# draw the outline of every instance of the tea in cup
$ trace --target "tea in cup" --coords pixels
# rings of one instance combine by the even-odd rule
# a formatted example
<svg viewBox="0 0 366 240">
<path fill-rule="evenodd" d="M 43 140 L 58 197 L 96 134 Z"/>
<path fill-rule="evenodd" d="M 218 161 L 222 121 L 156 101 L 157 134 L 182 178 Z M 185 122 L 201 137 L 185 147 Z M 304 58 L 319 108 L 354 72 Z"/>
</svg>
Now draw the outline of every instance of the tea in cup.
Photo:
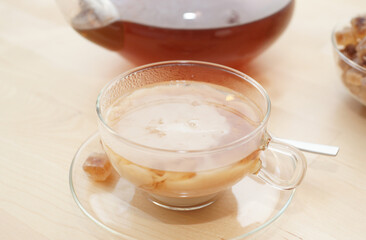
<svg viewBox="0 0 366 240">
<path fill-rule="evenodd" d="M 189 210 L 198 209 L 213 203 L 220 193 L 229 188 L 249 174 L 253 174 L 279 189 L 291 189 L 296 187 L 302 180 L 306 170 L 306 160 L 300 151 L 284 143 L 273 141 L 266 129 L 270 111 L 270 100 L 264 89 L 255 81 L 243 73 L 227 67 L 211 63 L 192 61 L 169 61 L 142 66 L 121 75 L 107 85 L 101 92 L 97 101 L 97 111 L 99 119 L 99 129 L 104 149 L 116 171 L 124 178 L 149 194 L 149 198 L 157 205 L 174 210 Z M 293 175 L 286 179 L 279 179 L 268 171 L 268 160 L 263 153 L 267 151 L 288 152 L 296 164 Z M 271 150 L 267 149 L 271 144 Z"/>
</svg>

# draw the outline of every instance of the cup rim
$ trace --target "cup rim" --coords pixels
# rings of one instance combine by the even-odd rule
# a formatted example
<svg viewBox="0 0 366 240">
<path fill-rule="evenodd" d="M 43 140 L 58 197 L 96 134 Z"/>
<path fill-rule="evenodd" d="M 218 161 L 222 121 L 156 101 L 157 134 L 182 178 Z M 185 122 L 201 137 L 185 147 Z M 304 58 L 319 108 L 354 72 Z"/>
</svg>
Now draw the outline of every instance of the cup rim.
<svg viewBox="0 0 366 240">
<path fill-rule="evenodd" d="M 257 81 L 245 74 L 235 69 L 219 64 L 209 62 L 190 60 L 173 60 L 169 61 L 164 61 L 147 64 L 129 70 L 119 75 L 106 84 L 101 90 L 98 95 L 96 103 L 96 110 L 99 121 L 108 132 L 130 146 L 145 150 L 163 153 L 192 154 L 198 154 L 218 152 L 234 148 L 238 145 L 247 142 L 257 135 L 258 132 L 266 126 L 270 115 L 271 107 L 271 101 L 266 91 Z M 211 148 L 192 150 L 166 149 L 153 147 L 137 143 L 121 136 L 107 124 L 102 115 L 101 108 L 101 99 L 110 86 L 116 82 L 133 74 L 143 70 L 154 68 L 161 66 L 168 66 L 171 65 L 201 65 L 222 70 L 237 76 L 243 80 L 248 82 L 257 89 L 265 99 L 267 108 L 263 118 L 258 126 L 248 134 L 236 140 L 226 144 Z"/>
<path fill-rule="evenodd" d="M 366 68 L 364 67 L 363 67 L 352 60 L 350 59 L 342 53 L 338 47 L 338 45 L 335 36 L 336 32 L 342 29 L 343 28 L 348 26 L 347 23 L 350 24 L 350 19 L 346 20 L 344 20 L 335 25 L 335 26 L 332 31 L 331 35 L 331 39 L 333 48 L 342 60 L 346 63 L 353 68 L 354 68 L 361 72 L 366 73 Z"/>
</svg>

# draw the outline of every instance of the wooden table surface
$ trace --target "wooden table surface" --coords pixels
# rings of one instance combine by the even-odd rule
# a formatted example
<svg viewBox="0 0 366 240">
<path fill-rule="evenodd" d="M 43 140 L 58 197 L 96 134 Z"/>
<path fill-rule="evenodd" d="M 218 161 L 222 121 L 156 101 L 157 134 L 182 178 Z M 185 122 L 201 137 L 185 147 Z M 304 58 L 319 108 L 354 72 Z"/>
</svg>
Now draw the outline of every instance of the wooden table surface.
<svg viewBox="0 0 366 240">
<path fill-rule="evenodd" d="M 0 5 L 0 231 L 0 239 L 50 239 L 54 240 L 75 239 L 110 239 L 109 233 L 97 226 L 83 214 L 72 199 L 68 182 L 68 173 L 71 161 L 79 145 L 97 128 L 94 104 L 99 90 L 113 77 L 133 66 L 116 54 L 99 47 L 80 37 L 65 21 L 54 1 L 44 0 L 1 0 Z M 366 0 L 297 0 L 293 18 L 287 30 L 273 46 L 253 62 L 247 73 L 260 82 L 269 93 L 273 106 L 269 129 L 279 137 L 340 146 L 338 157 L 330 157 L 308 154 L 308 172 L 288 210 L 264 232 L 252 239 L 319 239 L 323 240 L 340 239 L 366 239 L 366 109 L 350 97 L 342 85 L 337 73 L 332 53 L 330 34 L 334 24 L 342 17 L 355 15 L 366 9 Z"/>
</svg>

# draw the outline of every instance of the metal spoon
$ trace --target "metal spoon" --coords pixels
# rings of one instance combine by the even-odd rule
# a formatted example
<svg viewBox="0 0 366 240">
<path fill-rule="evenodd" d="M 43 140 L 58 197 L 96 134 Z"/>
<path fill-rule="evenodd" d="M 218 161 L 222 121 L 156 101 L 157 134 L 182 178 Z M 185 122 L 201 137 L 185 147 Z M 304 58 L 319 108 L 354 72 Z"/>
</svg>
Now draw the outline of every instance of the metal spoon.
<svg viewBox="0 0 366 240">
<path fill-rule="evenodd" d="M 339 147 L 335 146 L 326 145 L 310 143 L 292 140 L 284 139 L 276 137 L 272 137 L 272 138 L 282 142 L 286 143 L 295 147 L 303 151 L 319 154 L 332 156 L 336 156 L 337 155 L 339 151 Z"/>
</svg>

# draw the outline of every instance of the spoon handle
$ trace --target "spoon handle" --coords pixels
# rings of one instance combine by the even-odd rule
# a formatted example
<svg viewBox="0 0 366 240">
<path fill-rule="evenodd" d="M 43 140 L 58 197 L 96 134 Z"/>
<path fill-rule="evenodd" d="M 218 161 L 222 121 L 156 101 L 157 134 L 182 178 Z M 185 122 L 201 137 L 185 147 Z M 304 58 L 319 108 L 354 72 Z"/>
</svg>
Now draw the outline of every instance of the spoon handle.
<svg viewBox="0 0 366 240">
<path fill-rule="evenodd" d="M 331 156 L 335 156 L 337 155 L 339 151 L 339 147 L 335 146 L 326 145 L 310 143 L 292 140 L 285 139 L 274 137 L 276 140 L 281 141 L 288 144 L 293 146 L 303 151 L 309 152 L 312 153 L 327 155 Z"/>
</svg>

